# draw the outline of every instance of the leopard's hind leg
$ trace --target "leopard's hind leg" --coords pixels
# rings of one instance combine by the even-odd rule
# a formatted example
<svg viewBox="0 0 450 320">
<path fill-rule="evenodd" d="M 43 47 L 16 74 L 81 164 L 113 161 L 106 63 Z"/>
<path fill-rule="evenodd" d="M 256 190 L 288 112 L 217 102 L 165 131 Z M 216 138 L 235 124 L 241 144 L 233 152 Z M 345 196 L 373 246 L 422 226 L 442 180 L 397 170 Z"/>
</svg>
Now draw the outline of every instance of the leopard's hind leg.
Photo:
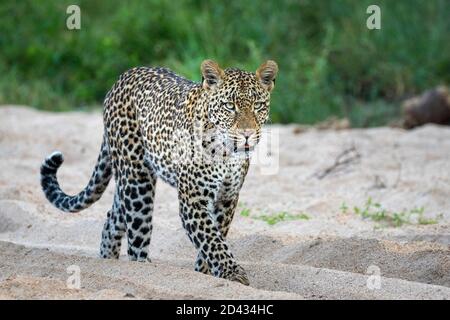
<svg viewBox="0 0 450 320">
<path fill-rule="evenodd" d="M 107 218 L 103 228 L 102 234 L 102 238 L 100 248 L 100 257 L 104 258 L 113 259 L 118 259 L 120 254 L 121 242 L 126 230 L 126 227 L 123 212 L 120 207 L 120 199 L 119 190 L 117 187 L 114 197 L 114 202 L 111 210 L 107 214 Z"/>
<path fill-rule="evenodd" d="M 142 167 L 138 170 L 130 165 L 129 167 L 118 170 L 118 177 L 116 183 L 116 192 L 112 209 L 108 212 L 106 221 L 103 228 L 100 250 L 100 256 L 104 258 L 118 258 L 120 254 L 121 242 L 123 236 L 126 232 L 128 243 L 128 256 L 131 261 L 148 261 L 148 251 L 152 230 L 152 222 L 153 202 L 156 183 L 156 177 L 153 173 Z"/>
<path fill-rule="evenodd" d="M 121 209 L 124 213 L 126 227 L 126 231 L 128 243 L 128 256 L 131 261 L 149 261 L 148 254 L 148 250 L 151 238 L 152 228 L 153 203 L 156 184 L 156 176 L 150 171 L 145 169 L 137 171 L 131 167 L 131 170 L 124 170 L 119 181 L 119 186 L 121 197 Z"/>
</svg>

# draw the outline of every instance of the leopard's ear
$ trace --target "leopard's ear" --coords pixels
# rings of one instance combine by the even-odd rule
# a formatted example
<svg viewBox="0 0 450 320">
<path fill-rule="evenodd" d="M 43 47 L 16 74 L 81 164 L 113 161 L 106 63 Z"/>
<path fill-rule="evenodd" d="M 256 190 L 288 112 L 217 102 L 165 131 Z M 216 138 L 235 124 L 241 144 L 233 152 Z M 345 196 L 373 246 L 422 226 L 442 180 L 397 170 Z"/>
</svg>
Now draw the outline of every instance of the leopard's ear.
<svg viewBox="0 0 450 320">
<path fill-rule="evenodd" d="M 212 89 L 218 86 L 222 83 L 224 76 L 224 72 L 216 62 L 212 60 L 204 60 L 201 65 L 202 80 L 202 84 L 204 89 Z"/>
<path fill-rule="evenodd" d="M 256 76 L 261 85 L 269 91 L 273 89 L 275 83 L 275 79 L 277 75 L 278 71 L 278 66 L 276 62 L 272 60 L 269 60 L 265 62 L 257 69 L 256 74 Z"/>
</svg>

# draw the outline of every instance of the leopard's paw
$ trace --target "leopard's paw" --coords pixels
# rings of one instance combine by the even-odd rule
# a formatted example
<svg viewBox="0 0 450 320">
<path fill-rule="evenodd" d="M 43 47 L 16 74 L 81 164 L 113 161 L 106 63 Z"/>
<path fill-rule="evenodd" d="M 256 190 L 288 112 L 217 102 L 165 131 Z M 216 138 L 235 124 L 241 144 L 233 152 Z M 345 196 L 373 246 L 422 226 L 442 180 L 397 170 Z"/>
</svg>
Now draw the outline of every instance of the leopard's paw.
<svg viewBox="0 0 450 320">
<path fill-rule="evenodd" d="M 222 277 L 229 280 L 238 282 L 244 285 L 248 286 L 250 283 L 248 279 L 248 277 L 245 271 L 241 266 L 237 265 L 236 265 L 227 272 L 223 273 Z"/>
</svg>

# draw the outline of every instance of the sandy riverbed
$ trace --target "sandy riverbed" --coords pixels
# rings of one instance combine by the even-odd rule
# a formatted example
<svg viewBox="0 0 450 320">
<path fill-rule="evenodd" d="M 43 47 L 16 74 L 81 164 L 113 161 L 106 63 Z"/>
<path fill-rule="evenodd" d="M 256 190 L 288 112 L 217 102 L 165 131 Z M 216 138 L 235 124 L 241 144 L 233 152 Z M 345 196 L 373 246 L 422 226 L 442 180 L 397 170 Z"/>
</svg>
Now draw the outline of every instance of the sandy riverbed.
<svg viewBox="0 0 450 320">
<path fill-rule="evenodd" d="M 102 135 L 101 113 L 44 113 L 27 108 L 2 106 L 0 113 L 0 298 L 13 299 L 41 298 L 98 299 L 143 298 L 148 299 L 183 298 L 244 299 L 407 299 L 450 299 L 450 128 L 430 125 L 410 131 L 388 128 L 342 130 L 338 131 L 313 129 L 298 133 L 294 126 L 272 126 L 272 131 L 279 131 L 279 150 L 274 150 L 272 156 L 279 159 L 279 169 L 272 175 L 266 175 L 258 164 L 252 167 L 241 194 L 240 207 L 233 222 L 229 237 L 233 253 L 250 274 L 250 287 L 193 272 L 195 253 L 182 228 L 177 211 L 176 191 L 160 181 L 157 187 L 150 264 L 129 262 L 124 253 L 119 261 L 97 259 L 101 231 L 106 213 L 112 202 L 113 181 L 100 200 L 89 209 L 75 214 L 60 213 L 46 201 L 39 187 L 39 166 L 45 156 L 56 149 L 64 152 L 65 162 L 59 172 L 60 185 L 68 193 L 77 193 L 85 186 L 95 163 Z M 353 205 L 362 207 L 369 197 L 391 211 L 424 207 L 424 218 L 436 220 L 433 224 L 407 224 L 400 227 L 380 227 L 380 223 L 365 219 L 352 212 Z M 353 146 L 359 156 L 349 163 L 319 179 L 317 174 L 331 166 L 339 154 Z M 276 214 L 282 212 L 294 214 L 304 213 L 309 218 L 285 221 L 272 225 L 254 218 L 262 214 Z M 79 266 L 81 274 L 81 290 L 67 289 L 67 268 L 72 265 Z M 379 270 L 381 274 L 380 286 L 372 286 L 374 278 L 369 278 L 370 270 Z M 249 209 L 250 217 L 239 215 L 242 209 Z M 343 202 L 348 208 L 347 212 L 342 209 Z"/>
</svg>

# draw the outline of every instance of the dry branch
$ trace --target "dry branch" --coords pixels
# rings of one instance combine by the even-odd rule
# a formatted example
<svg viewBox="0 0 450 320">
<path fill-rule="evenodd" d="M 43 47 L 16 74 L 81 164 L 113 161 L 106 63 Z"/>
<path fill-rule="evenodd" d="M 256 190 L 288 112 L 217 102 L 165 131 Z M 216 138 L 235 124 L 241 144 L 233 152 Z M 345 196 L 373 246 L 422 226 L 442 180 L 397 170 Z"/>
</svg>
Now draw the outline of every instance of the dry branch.
<svg viewBox="0 0 450 320">
<path fill-rule="evenodd" d="M 362 156 L 360 154 L 354 145 L 351 146 L 351 147 L 344 150 L 336 157 L 334 163 L 330 166 L 324 169 L 317 172 L 312 176 L 314 176 L 320 180 L 321 179 L 332 173 L 343 169 L 344 167 L 357 160 Z"/>
</svg>

